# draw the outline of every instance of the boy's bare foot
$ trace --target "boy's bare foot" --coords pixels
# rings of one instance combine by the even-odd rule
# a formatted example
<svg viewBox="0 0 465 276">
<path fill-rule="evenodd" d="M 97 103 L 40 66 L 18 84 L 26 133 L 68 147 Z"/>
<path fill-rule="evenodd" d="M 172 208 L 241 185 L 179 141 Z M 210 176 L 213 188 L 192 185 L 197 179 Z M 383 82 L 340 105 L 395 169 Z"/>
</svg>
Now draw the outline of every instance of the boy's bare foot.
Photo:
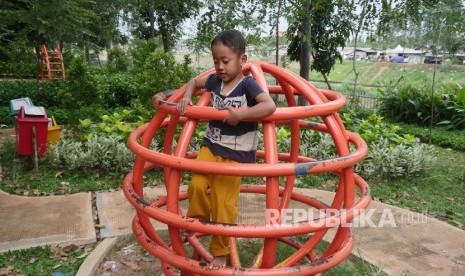
<svg viewBox="0 0 465 276">
<path fill-rule="evenodd" d="M 212 269 L 217 269 L 224 268 L 226 266 L 226 262 L 227 262 L 226 256 L 215 256 L 210 263 L 209 266 Z"/>
</svg>

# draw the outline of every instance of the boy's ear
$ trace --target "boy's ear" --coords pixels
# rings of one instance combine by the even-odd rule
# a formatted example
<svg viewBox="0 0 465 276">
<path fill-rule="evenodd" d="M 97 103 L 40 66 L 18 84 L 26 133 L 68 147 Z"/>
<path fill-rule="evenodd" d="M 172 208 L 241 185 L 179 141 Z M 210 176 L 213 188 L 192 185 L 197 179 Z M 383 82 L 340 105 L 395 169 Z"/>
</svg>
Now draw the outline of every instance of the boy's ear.
<svg viewBox="0 0 465 276">
<path fill-rule="evenodd" d="M 241 57 L 241 65 L 244 65 L 247 61 L 247 55 L 246 54 L 242 54 Z"/>
</svg>

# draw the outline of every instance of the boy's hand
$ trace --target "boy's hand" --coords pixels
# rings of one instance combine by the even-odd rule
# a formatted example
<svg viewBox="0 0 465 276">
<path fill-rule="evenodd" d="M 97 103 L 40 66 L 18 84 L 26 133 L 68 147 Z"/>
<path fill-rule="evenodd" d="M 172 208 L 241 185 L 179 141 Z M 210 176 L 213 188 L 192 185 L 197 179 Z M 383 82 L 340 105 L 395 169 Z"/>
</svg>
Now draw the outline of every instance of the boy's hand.
<svg viewBox="0 0 465 276">
<path fill-rule="evenodd" d="M 186 98 L 182 98 L 177 104 L 176 107 L 178 111 L 180 114 L 184 114 L 186 110 L 187 106 L 192 104 L 191 100 L 190 100 Z"/>
<path fill-rule="evenodd" d="M 167 99 L 166 95 L 163 92 L 159 92 L 152 97 L 152 101 L 159 100 L 165 100 Z"/>
<path fill-rule="evenodd" d="M 227 107 L 228 112 L 229 110 L 229 114 L 223 121 L 223 123 L 226 123 L 230 125 L 235 126 L 241 121 L 241 114 L 240 110 L 231 107 Z"/>
</svg>

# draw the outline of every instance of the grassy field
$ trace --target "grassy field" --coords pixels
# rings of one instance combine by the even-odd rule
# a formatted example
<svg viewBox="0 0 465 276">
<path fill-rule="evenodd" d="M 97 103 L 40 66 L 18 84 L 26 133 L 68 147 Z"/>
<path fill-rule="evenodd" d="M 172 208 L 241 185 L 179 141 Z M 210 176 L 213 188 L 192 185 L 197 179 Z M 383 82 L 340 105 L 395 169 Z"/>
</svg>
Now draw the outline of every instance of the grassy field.
<svg viewBox="0 0 465 276">
<path fill-rule="evenodd" d="M 436 66 L 436 83 L 437 87 L 445 85 L 456 85 L 465 86 L 465 66 L 457 65 L 449 67 L 445 65 L 419 64 L 401 64 L 381 62 L 368 62 L 356 61 L 356 67 L 359 72 L 359 84 L 363 86 L 383 86 L 395 84 L 399 81 L 400 84 L 410 84 L 419 87 L 431 88 L 433 78 L 433 74 Z M 352 61 L 344 60 L 343 63 L 337 63 L 329 75 L 330 82 L 339 82 L 348 87 L 352 86 L 355 78 Z M 325 81 L 319 72 L 312 71 L 310 74 L 310 79 L 316 82 Z M 297 63 L 291 63 L 288 68 L 294 72 L 298 73 L 299 68 Z"/>
<path fill-rule="evenodd" d="M 385 62 L 374 62 L 356 61 L 356 67 L 359 72 L 359 84 L 363 90 L 363 86 L 367 86 L 366 90 L 376 91 L 376 86 L 383 86 L 392 85 L 398 82 L 405 85 L 409 84 L 430 89 L 432 84 L 433 74 L 436 68 L 436 83 L 437 87 L 444 85 L 456 85 L 465 86 L 465 66 L 461 65 L 457 65 L 449 66 L 445 64 L 441 65 L 431 64 L 400 64 Z M 337 62 L 328 77 L 331 82 L 340 83 L 339 85 L 334 85 L 336 90 L 350 90 L 353 84 L 355 77 L 353 70 L 353 62 L 344 59 L 342 63 Z M 199 58 L 192 56 L 193 66 L 203 70 L 213 67 L 213 63 L 210 55 L 202 55 Z M 324 80 L 321 74 L 315 71 L 310 71 L 310 79 L 319 87 L 325 87 Z M 286 68 L 298 74 L 300 65 L 296 62 L 290 62 Z M 266 58 L 252 57 L 251 61 L 258 60 L 267 61 Z M 183 57 L 178 55 L 177 60 L 181 61 Z"/>
</svg>

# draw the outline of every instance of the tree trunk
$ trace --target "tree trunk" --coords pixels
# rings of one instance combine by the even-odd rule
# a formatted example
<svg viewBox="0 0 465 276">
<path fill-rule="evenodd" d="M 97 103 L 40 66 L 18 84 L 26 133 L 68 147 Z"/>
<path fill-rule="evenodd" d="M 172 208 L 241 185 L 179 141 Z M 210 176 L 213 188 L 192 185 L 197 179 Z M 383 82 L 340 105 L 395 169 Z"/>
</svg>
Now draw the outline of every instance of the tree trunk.
<svg viewBox="0 0 465 276">
<path fill-rule="evenodd" d="M 356 100 L 357 94 L 357 90 L 359 74 L 356 67 L 356 51 L 358 39 L 358 30 L 355 35 L 354 48 L 353 58 L 352 62 L 353 66 L 353 69 L 352 69 L 355 75 L 354 81 L 354 85 L 351 97 L 349 107 L 352 109 L 354 107 Z"/>
<path fill-rule="evenodd" d="M 88 66 L 88 67 L 92 67 L 91 66 L 90 51 L 88 46 L 86 44 L 85 49 L 85 55 Z"/>
<path fill-rule="evenodd" d="M 354 32 L 355 33 L 354 42 L 353 65 L 353 69 L 355 76 L 354 83 L 354 87 L 352 93 L 350 103 L 348 107 L 353 108 L 356 102 L 357 96 L 357 89 L 358 83 L 359 73 L 356 68 L 356 52 L 358 40 L 358 38 L 364 23 L 367 6 L 367 2 L 366 1 L 362 3 L 361 2 L 362 8 L 362 9 L 360 13 L 356 29 Z"/>
<path fill-rule="evenodd" d="M 153 0 L 149 0 L 148 2 L 147 0 L 147 9 L 148 15 L 150 19 L 150 29 L 149 38 L 154 38 L 155 36 L 155 20 L 154 9 L 154 5 Z"/>
<path fill-rule="evenodd" d="M 170 43 L 170 39 L 169 34 L 166 28 L 165 28 L 163 23 L 161 23 L 160 26 L 160 32 L 162 39 L 163 48 L 165 53 L 169 52 L 171 50 Z"/>
<path fill-rule="evenodd" d="M 275 62 L 276 66 L 279 66 L 279 20 L 281 12 L 282 2 L 284 0 L 279 0 L 278 3 L 276 18 L 276 26 L 275 45 L 275 53 L 276 57 Z M 272 96 L 275 102 L 278 102 L 279 100 L 279 95 L 277 94 L 275 94 Z M 278 81 L 276 79 L 276 85 L 278 85 Z"/>
<path fill-rule="evenodd" d="M 330 84 L 329 80 L 326 74 L 324 73 L 322 73 L 323 79 L 324 77 L 325 83 L 326 83 L 329 90 L 332 90 L 332 88 Z"/>
<path fill-rule="evenodd" d="M 275 52 L 276 56 L 275 63 L 278 67 L 279 65 L 279 20 L 281 11 L 282 1 L 283 0 L 279 0 L 277 9 L 278 7 L 276 18 L 276 39 L 275 48 L 276 46 Z"/>
<path fill-rule="evenodd" d="M 306 80 L 309 80 L 310 62 L 310 47 L 311 43 L 310 39 L 311 35 L 311 17 L 312 1 L 308 0 L 304 4 L 304 8 L 305 12 L 302 18 L 301 25 L 301 30 L 302 36 L 300 52 L 300 73 L 299 71 L 300 76 Z M 299 95 L 298 102 L 298 106 L 304 106 L 308 104 L 305 98 Z"/>
</svg>

